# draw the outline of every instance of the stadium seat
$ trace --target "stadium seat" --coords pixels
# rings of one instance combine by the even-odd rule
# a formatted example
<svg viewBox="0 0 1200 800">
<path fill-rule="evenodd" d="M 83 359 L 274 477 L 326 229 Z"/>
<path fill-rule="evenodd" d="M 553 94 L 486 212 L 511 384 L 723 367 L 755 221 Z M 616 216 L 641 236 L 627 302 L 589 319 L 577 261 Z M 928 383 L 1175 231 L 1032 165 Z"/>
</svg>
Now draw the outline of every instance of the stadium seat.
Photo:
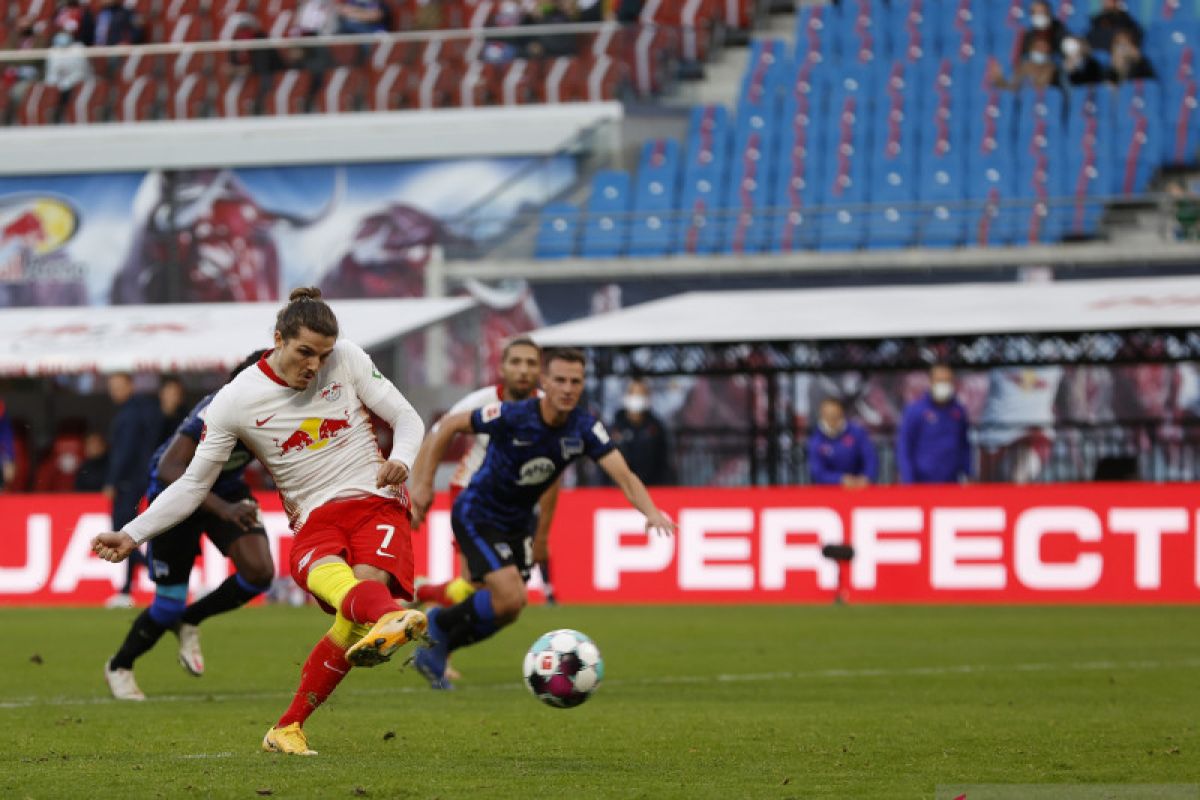
<svg viewBox="0 0 1200 800">
<path fill-rule="evenodd" d="M 75 475 L 84 460 L 84 444 L 82 436 L 70 434 L 59 434 L 52 443 L 48 452 L 37 467 L 32 488 L 33 492 L 73 492 Z"/>
<path fill-rule="evenodd" d="M 405 108 L 410 90 L 408 82 L 408 68 L 399 64 L 389 64 L 380 71 L 371 71 L 371 84 L 368 95 L 368 103 L 372 111 L 390 111 Z"/>
<path fill-rule="evenodd" d="M 208 99 L 207 94 L 208 88 L 207 79 L 197 73 L 190 73 L 177 80 L 168 82 L 168 88 L 170 99 L 167 105 L 168 116 L 177 120 L 200 118 L 206 116 Z"/>
<path fill-rule="evenodd" d="M 120 84 L 117 90 L 113 113 L 115 121 L 130 122 L 152 119 L 154 114 L 154 108 L 157 101 L 158 86 L 152 78 L 146 75 L 139 75 L 129 82 Z"/>
<path fill-rule="evenodd" d="M 575 206 L 564 203 L 550 203 L 541 210 L 539 227 L 535 245 L 535 257 L 543 259 L 564 258 L 576 256 L 576 240 L 578 233 L 580 212 Z"/>
<path fill-rule="evenodd" d="M 583 232 L 581 255 L 585 257 L 617 257 L 625 253 L 630 206 L 630 178 L 628 173 L 612 170 L 603 170 L 596 173 L 592 181 L 592 185 Z"/>
<path fill-rule="evenodd" d="M 322 113 L 333 113 L 353 111 L 360 107 L 361 98 L 367 81 L 360 70 L 347 66 L 341 66 L 329 71 L 326 75 L 317 95 L 317 109 Z"/>
<path fill-rule="evenodd" d="M 90 123 L 104 121 L 107 115 L 109 101 L 110 85 L 106 79 L 94 77 L 85 81 L 74 90 L 65 110 L 65 121 L 72 123 Z"/>
<path fill-rule="evenodd" d="M 24 125 L 43 125 L 55 123 L 55 115 L 59 102 L 59 91 L 50 85 L 40 82 L 34 82 L 28 88 L 19 112 L 19 121 Z"/>
<path fill-rule="evenodd" d="M 416 74 L 411 85 L 408 102 L 410 107 L 415 108 L 428 109 L 449 107 L 455 104 L 461 76 L 451 67 L 434 63 L 422 65 L 416 68 Z"/>
<path fill-rule="evenodd" d="M 576 102 L 587 99 L 586 76 L 581 63 L 577 57 L 564 56 L 553 59 L 547 64 L 540 89 L 539 96 L 542 101 L 548 103 Z"/>
<path fill-rule="evenodd" d="M 661 256 L 670 253 L 674 244 L 674 233 L 677 227 L 676 210 L 679 205 L 680 154 L 678 141 L 670 140 L 650 140 L 643 147 L 634 193 L 629 252 L 631 256 Z"/>
<path fill-rule="evenodd" d="M 503 105 L 519 105 L 535 102 L 536 94 L 534 87 L 536 71 L 526 59 L 517 59 L 506 66 L 492 68 L 492 95 L 498 98 Z"/>
<path fill-rule="evenodd" d="M 290 69 L 274 75 L 268 101 L 269 114 L 278 115 L 288 115 L 305 113 L 307 100 L 312 78 L 308 72 L 297 69 Z"/>
<path fill-rule="evenodd" d="M 217 116 L 226 117 L 242 117 L 256 115 L 258 108 L 258 96 L 262 86 L 259 76 L 252 74 L 233 75 L 219 79 L 214 106 L 214 110 Z"/>
</svg>

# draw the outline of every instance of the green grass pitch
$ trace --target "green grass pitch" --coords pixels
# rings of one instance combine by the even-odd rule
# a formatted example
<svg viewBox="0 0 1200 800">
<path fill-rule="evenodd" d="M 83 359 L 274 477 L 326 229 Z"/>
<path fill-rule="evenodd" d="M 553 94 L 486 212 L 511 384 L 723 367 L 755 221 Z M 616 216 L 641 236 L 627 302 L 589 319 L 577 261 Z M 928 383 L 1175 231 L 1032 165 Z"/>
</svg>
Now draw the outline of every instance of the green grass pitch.
<svg viewBox="0 0 1200 800">
<path fill-rule="evenodd" d="M 938 783 L 1200 784 L 1200 609 L 1181 607 L 580 607 L 530 608 L 517 625 L 454 659 L 465 677 L 456 693 L 433 693 L 414 672 L 393 664 L 354 672 L 306 725 L 318 758 L 288 758 L 259 752 L 260 738 L 289 702 L 303 658 L 327 622 L 315 608 L 256 607 L 211 620 L 202 630 L 208 674 L 195 680 L 178 667 L 170 634 L 136 667 L 146 704 L 119 704 L 109 699 L 100 669 L 136 612 L 64 609 L 0 610 L 0 798 L 272 797 L 479 798 L 932 798 Z M 522 655 L 538 634 L 559 627 L 574 627 L 594 637 L 606 659 L 606 681 L 588 703 L 574 710 L 551 709 L 535 701 L 520 682 Z"/>
</svg>

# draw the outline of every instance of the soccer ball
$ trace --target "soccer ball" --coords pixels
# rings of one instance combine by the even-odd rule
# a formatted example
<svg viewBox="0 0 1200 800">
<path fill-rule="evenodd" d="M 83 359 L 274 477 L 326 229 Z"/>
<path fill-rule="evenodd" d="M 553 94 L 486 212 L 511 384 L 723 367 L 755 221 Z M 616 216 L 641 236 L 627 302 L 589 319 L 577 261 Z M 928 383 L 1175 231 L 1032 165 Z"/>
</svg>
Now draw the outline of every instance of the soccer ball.
<svg viewBox="0 0 1200 800">
<path fill-rule="evenodd" d="M 524 681 L 535 697 L 548 705 L 558 708 L 572 708 L 585 702 L 603 679 L 604 665 L 599 650 L 590 638 L 575 630 L 561 629 L 546 633 L 536 640 L 524 657 Z"/>
</svg>

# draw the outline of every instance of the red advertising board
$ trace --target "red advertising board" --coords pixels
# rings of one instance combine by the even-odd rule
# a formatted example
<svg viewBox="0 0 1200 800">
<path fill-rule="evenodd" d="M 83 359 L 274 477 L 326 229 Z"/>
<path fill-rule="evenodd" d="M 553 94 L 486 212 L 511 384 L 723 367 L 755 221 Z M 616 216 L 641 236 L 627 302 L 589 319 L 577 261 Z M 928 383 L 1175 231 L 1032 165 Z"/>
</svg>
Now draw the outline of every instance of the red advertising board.
<svg viewBox="0 0 1200 800">
<path fill-rule="evenodd" d="M 560 499 L 552 536 L 553 579 L 560 600 L 570 603 L 679 603 L 828 602 L 842 584 L 852 602 L 1105 603 L 1199 602 L 1200 598 L 1200 498 L 1191 485 L 1118 485 L 899 487 L 853 491 L 811 488 L 654 490 L 655 501 L 680 524 L 675 537 L 646 536 L 642 518 L 616 490 L 566 490 Z M 89 495 L 0 495 L 0 604 L 96 604 L 119 587 L 124 569 L 95 559 L 87 549 L 92 535 L 109 527 L 104 499 Z M 445 498 L 440 498 L 428 526 L 413 537 L 419 571 L 436 579 L 448 576 L 455 564 Z M 277 564 L 286 564 L 292 539 L 276 497 L 261 497 Z M 228 574 L 229 564 L 207 544 L 192 578 L 197 589 L 215 586 Z M 822 544 L 851 543 L 856 557 L 844 571 L 821 555 Z M 147 600 L 151 585 L 142 577 L 138 589 Z"/>
</svg>

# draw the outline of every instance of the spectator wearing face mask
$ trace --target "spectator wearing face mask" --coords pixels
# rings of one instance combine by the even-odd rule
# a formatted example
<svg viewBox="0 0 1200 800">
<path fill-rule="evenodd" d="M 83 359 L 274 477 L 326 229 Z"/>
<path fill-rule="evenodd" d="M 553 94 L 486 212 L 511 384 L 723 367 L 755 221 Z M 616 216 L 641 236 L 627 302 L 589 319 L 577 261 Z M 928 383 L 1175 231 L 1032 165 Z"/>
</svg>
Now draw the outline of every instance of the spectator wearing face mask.
<svg viewBox="0 0 1200 800">
<path fill-rule="evenodd" d="M 53 36 L 51 52 L 46 56 L 46 71 L 45 82 L 59 91 L 59 100 L 55 115 L 56 121 L 61 122 L 76 87 L 91 77 L 92 71 L 86 55 L 86 47 L 65 31 L 60 31 Z"/>
<path fill-rule="evenodd" d="M 1154 69 L 1137 44 L 1132 34 L 1127 31 L 1118 31 L 1113 38 L 1109 79 L 1116 83 L 1139 80 L 1150 80 L 1155 78 Z"/>
<path fill-rule="evenodd" d="M 878 458 L 874 447 L 866 431 L 861 426 L 847 421 L 843 404 L 838 398 L 828 397 L 821 402 L 817 424 L 808 441 L 808 461 L 811 480 L 814 485 L 838 485 L 850 488 L 860 488 L 878 482 Z"/>
<path fill-rule="evenodd" d="M 1022 58 L 1027 57 L 1033 49 L 1036 43 L 1043 42 L 1047 45 L 1047 52 L 1052 53 L 1060 52 L 1063 39 L 1067 34 L 1066 28 L 1061 21 L 1054 17 L 1050 4 L 1044 0 L 1035 0 L 1029 7 L 1030 12 L 1029 16 L 1030 26 L 1022 35 L 1020 51 Z"/>
<path fill-rule="evenodd" d="M 1135 19 L 1128 13 L 1122 0 L 1104 0 L 1102 10 L 1091 18 L 1086 40 L 1094 50 L 1107 52 L 1111 51 L 1116 34 L 1123 31 L 1129 33 L 1133 38 L 1135 43 L 1140 47 L 1143 40 L 1143 31 Z"/>
<path fill-rule="evenodd" d="M 906 407 L 903 414 L 896 446 L 897 466 L 902 484 L 941 484 L 965 482 L 972 476 L 971 446 L 968 439 L 969 421 L 965 408 L 956 398 L 953 372 L 947 364 L 937 364 L 930 369 L 930 391 Z"/>
<path fill-rule="evenodd" d="M 1019 90 L 1027 86 L 1038 89 L 1043 89 L 1060 83 L 1060 70 L 1054 61 L 1049 40 L 1039 39 L 1032 43 L 1031 48 L 1022 58 L 1011 78 L 1006 78 L 998 61 L 992 61 L 989 68 L 989 80 L 996 88 Z"/>
<path fill-rule="evenodd" d="M 627 386 L 623 400 L 623 407 L 615 416 L 609 431 L 630 468 L 647 486 L 673 485 L 674 475 L 670 460 L 669 441 L 665 426 L 650 408 L 650 396 L 646 382 L 635 378 Z"/>
<path fill-rule="evenodd" d="M 1106 75 L 1104 68 L 1091 54 L 1091 49 L 1086 41 L 1078 37 L 1069 36 L 1063 40 L 1062 50 L 1063 58 L 1061 69 L 1062 77 L 1069 85 L 1074 86 L 1092 85 L 1104 82 Z"/>
</svg>

